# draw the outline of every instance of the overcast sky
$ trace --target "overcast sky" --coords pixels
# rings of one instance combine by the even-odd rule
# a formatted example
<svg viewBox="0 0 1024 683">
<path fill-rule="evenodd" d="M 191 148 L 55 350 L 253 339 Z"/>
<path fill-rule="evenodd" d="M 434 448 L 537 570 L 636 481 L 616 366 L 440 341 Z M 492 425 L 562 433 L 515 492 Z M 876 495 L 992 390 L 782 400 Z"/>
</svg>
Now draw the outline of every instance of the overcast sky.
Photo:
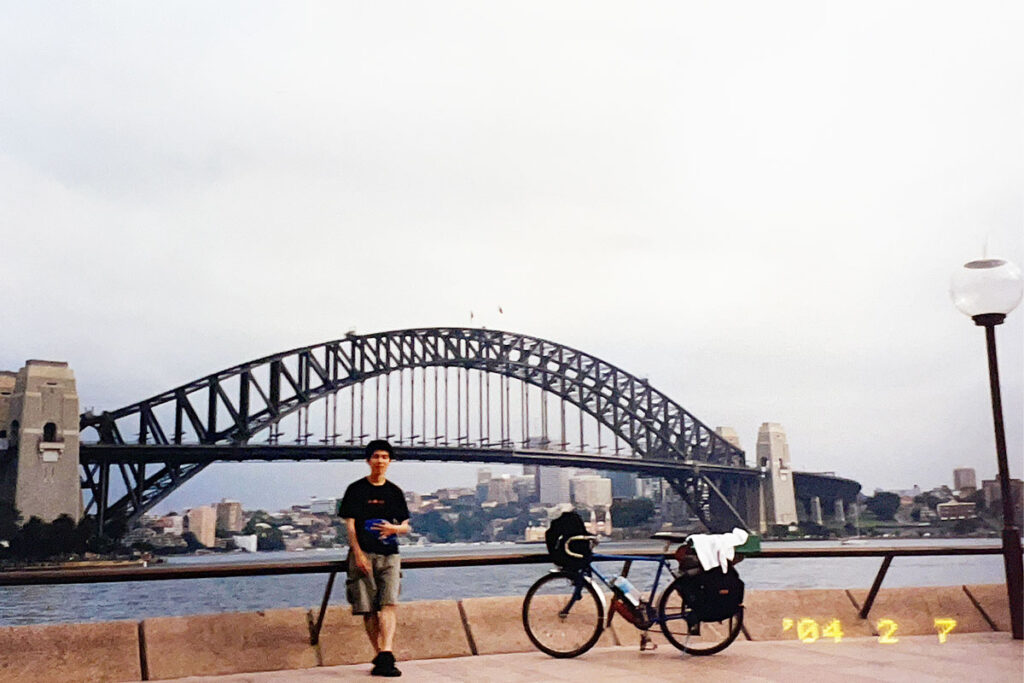
<svg viewBox="0 0 1024 683">
<path fill-rule="evenodd" d="M 480 324 L 535 335 L 589 352 L 649 380 L 707 424 L 734 426 L 752 460 L 758 425 L 768 420 L 785 426 L 795 468 L 851 476 L 867 489 L 951 485 L 954 466 L 974 466 L 980 479 L 995 476 L 995 457 L 982 330 L 954 309 L 947 294 L 951 272 L 983 251 L 1024 264 L 1024 10 L 1019 2 L 814 2 L 650 3 L 278 3 L 0 2 L 0 220 L 5 321 L 0 368 L 18 369 L 28 357 L 69 361 L 85 408 L 114 409 L 250 358 L 358 332 L 425 326 Z M 163 510 L 229 497 L 267 508 L 338 493 L 366 468 L 359 464 L 248 464 L 212 466 L 165 502 Z M 1012 474 L 1023 474 L 1024 309 L 998 330 Z M 475 481 L 474 467 L 395 463 L 392 479 L 420 492 Z"/>
</svg>

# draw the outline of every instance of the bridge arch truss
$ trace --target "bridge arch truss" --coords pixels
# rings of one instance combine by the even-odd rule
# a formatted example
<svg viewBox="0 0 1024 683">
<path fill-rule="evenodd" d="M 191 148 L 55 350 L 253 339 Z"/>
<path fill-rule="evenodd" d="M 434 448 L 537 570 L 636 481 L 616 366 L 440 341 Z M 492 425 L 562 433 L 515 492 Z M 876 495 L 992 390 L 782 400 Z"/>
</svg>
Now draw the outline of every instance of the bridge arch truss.
<svg viewBox="0 0 1024 683">
<path fill-rule="evenodd" d="M 97 512 L 102 524 L 137 518 L 210 463 L 145 457 L 146 450 L 172 452 L 174 446 L 199 445 L 244 448 L 259 460 L 258 436 L 271 445 L 278 443 L 285 419 L 296 423 L 296 442 L 304 445 L 312 434 L 308 426 L 311 406 L 323 405 L 322 450 L 357 445 L 374 436 L 390 437 L 401 448 L 463 445 L 469 448 L 566 450 L 569 445 L 565 417 L 567 404 L 579 417 L 579 447 L 584 450 L 588 433 L 599 454 L 606 448 L 624 459 L 684 465 L 677 476 L 665 477 L 707 524 L 712 517 L 740 517 L 719 489 L 723 482 L 701 471 L 745 470 L 744 454 L 650 383 L 594 356 L 550 341 L 516 333 L 474 328 L 420 328 L 358 335 L 282 352 L 226 369 L 115 411 L 83 415 L 82 488 L 90 495 L 85 512 Z M 348 388 L 348 439 L 340 430 L 338 394 Z M 398 373 L 397 432 L 392 427 L 391 377 Z M 372 433 L 363 410 L 368 386 L 375 392 Z M 111 467 L 120 471 L 123 495 L 111 502 Z M 550 398 L 555 399 L 555 434 L 548 429 Z M 513 403 L 518 403 L 519 429 L 513 434 Z M 510 381 L 519 383 L 520 401 L 513 398 Z M 471 406 L 471 393 L 478 388 L 477 405 Z M 497 376 L 497 397 L 489 382 Z M 530 387 L 538 389 L 540 398 L 531 398 Z M 95 443 L 89 443 L 89 430 L 95 430 Z M 357 394 L 360 418 L 356 423 Z M 602 443 L 602 432 L 611 442 Z"/>
</svg>

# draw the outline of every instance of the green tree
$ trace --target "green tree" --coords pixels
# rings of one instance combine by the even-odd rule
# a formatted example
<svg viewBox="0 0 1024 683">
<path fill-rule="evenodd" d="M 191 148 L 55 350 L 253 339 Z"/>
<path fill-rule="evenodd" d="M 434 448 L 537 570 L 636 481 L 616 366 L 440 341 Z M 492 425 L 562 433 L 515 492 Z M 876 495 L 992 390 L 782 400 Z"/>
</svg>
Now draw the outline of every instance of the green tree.
<svg viewBox="0 0 1024 683">
<path fill-rule="evenodd" d="M 896 493 L 882 491 L 872 497 L 867 499 L 866 504 L 867 509 L 873 513 L 880 521 L 894 520 L 894 516 L 900 505 L 900 498 Z"/>
<path fill-rule="evenodd" d="M 284 550 L 286 547 L 284 540 L 283 534 L 277 527 L 260 527 L 257 531 L 257 551 L 264 551 Z"/>
<path fill-rule="evenodd" d="M 0 502 L 0 540 L 10 541 L 17 535 L 21 518 L 21 514 L 11 502 Z"/>
<path fill-rule="evenodd" d="M 615 526 L 620 527 L 633 527 L 641 525 L 650 520 L 655 510 L 654 502 L 647 498 L 618 499 L 612 503 L 611 510 L 612 519 Z"/>
<path fill-rule="evenodd" d="M 485 516 L 476 511 L 466 511 L 460 513 L 454 525 L 453 531 L 454 539 L 461 541 L 468 541 L 479 540 L 487 526 L 487 520 Z M 418 527 L 414 527 L 419 531 Z"/>
<path fill-rule="evenodd" d="M 49 531 L 51 539 L 52 549 L 55 554 L 68 554 L 81 552 L 78 546 L 78 539 L 76 533 L 76 523 L 68 514 L 62 514 L 55 520 L 50 525 Z"/>
<path fill-rule="evenodd" d="M 37 516 L 32 516 L 21 528 L 11 543 L 12 554 L 17 558 L 38 561 L 51 556 L 54 552 L 51 531 L 48 524 L 44 522 Z"/>
<path fill-rule="evenodd" d="M 428 539 L 434 542 L 449 542 L 454 540 L 454 528 L 448 521 L 443 518 L 439 512 L 432 510 L 422 514 L 414 515 L 411 521 L 412 527 L 419 533 L 427 535 Z"/>
</svg>

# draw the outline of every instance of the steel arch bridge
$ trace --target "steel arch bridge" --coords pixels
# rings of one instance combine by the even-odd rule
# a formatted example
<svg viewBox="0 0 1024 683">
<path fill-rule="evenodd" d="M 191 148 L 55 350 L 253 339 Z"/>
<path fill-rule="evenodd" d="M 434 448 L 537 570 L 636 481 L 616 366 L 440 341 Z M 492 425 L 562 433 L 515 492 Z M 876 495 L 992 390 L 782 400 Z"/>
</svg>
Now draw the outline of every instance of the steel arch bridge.
<svg viewBox="0 0 1024 683">
<path fill-rule="evenodd" d="M 95 444 L 83 433 L 81 452 L 82 486 L 89 496 L 85 507 L 108 532 L 136 519 L 212 462 L 248 460 L 321 460 L 362 458 L 360 445 L 370 438 L 388 438 L 397 444 L 403 459 L 576 465 L 635 471 L 663 476 L 711 529 L 729 528 L 757 515 L 756 491 L 760 471 L 746 466 L 743 453 L 649 383 L 587 353 L 540 338 L 502 331 L 471 328 L 420 328 L 359 335 L 286 351 L 238 365 L 114 411 L 80 416 L 81 431 L 95 430 Z M 323 411 L 322 437 L 310 445 L 310 416 L 318 405 Z M 295 423 L 295 445 L 281 445 L 281 427 L 286 420 Z M 513 402 L 512 385 L 518 385 L 518 400 Z M 250 443 L 265 434 L 264 444 Z M 578 447 L 571 441 L 578 429 Z"/>
</svg>

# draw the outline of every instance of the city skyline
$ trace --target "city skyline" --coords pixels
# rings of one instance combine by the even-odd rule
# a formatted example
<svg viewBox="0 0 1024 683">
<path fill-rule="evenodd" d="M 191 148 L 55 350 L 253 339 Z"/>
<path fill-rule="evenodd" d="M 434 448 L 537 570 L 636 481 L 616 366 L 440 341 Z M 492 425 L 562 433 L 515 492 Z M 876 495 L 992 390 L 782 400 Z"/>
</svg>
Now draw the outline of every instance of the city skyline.
<svg viewBox="0 0 1024 683">
<path fill-rule="evenodd" d="M 490 463 L 484 465 L 451 465 L 468 476 L 462 482 L 421 490 L 414 485 L 408 486 L 399 480 L 395 480 L 404 491 L 422 496 L 435 494 L 446 489 L 475 489 L 480 471 L 489 471 L 492 477 L 508 476 L 512 478 L 523 475 L 523 465 L 498 465 Z M 178 489 L 167 499 L 151 510 L 151 515 L 163 515 L 171 512 L 184 513 L 188 508 L 213 505 L 232 498 L 218 494 L 194 493 L 190 495 L 183 489 Z M 316 500 L 340 499 L 344 488 L 336 493 L 314 494 L 293 499 L 275 498 L 274 504 L 260 504 L 251 501 L 270 500 L 250 495 L 251 500 L 238 499 L 244 509 L 251 512 L 260 509 L 270 512 L 286 511 L 295 506 L 307 505 Z M 888 488 L 862 486 L 861 494 L 870 498 L 878 490 L 905 494 L 917 489 L 922 493 L 946 486 L 952 491 L 959 491 L 955 486 L 955 472 L 963 468 L 957 468 L 949 473 L 948 480 L 928 485 L 917 483 L 896 486 Z M 990 477 L 986 473 L 976 474 L 976 481 L 996 481 L 994 468 Z M 644 497 L 644 492 L 637 492 L 634 497 Z M 565 481 L 567 496 L 569 490 L 567 477 Z M 581 468 L 561 468 L 571 470 L 584 470 Z M 324 463 L 308 463 L 316 466 Z M 438 462 L 430 465 L 437 466 Z M 607 476 L 599 473 L 601 477 Z"/>
<path fill-rule="evenodd" d="M 859 5 L 799 2 L 699 7 L 666 2 L 627 8 L 611 3 L 476 7 L 450 2 L 393 7 L 246 5 L 189 4 L 130 14 L 121 7 L 38 3 L 0 8 L 0 87 L 10 95 L 0 129 L 0 222 L 5 248 L 7 342 L 0 349 L 0 370 L 17 370 L 30 357 L 69 362 L 84 409 L 113 410 L 254 358 L 346 335 L 423 326 L 484 326 L 543 337 L 597 356 L 651 383 L 708 425 L 734 427 L 751 463 L 761 422 L 783 424 L 796 470 L 836 472 L 874 490 L 945 484 L 953 467 L 973 467 L 983 479 L 996 469 L 983 334 L 948 300 L 949 275 L 985 250 L 1024 265 L 1024 95 L 1019 43 L 1024 17 L 1020 3 Z M 164 502 L 335 495 L 366 469 L 359 463 L 213 465 Z M 1011 476 L 1021 478 L 1024 457 L 1024 311 L 1018 309 L 997 329 Z M 474 466 L 398 463 L 390 474 L 399 484 L 438 487 L 472 481 Z"/>
</svg>

